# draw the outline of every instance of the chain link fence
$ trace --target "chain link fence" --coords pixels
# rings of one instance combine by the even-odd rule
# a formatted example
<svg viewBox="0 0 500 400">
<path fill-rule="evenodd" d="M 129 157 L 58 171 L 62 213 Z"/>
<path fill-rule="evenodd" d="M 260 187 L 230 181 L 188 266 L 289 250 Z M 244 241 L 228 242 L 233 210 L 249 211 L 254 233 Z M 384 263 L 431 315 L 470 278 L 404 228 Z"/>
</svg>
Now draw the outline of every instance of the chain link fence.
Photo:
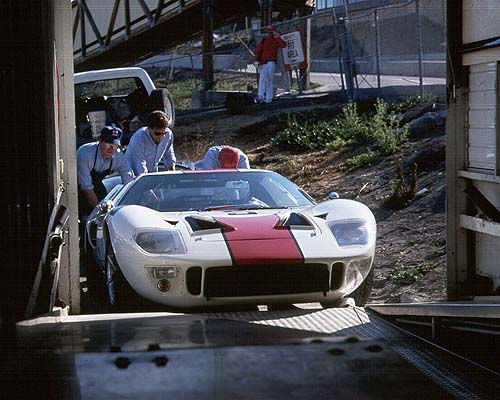
<svg viewBox="0 0 500 400">
<path fill-rule="evenodd" d="M 445 83 L 445 0 L 412 0 L 388 6 L 347 12 L 343 6 L 321 11 L 309 16 L 275 24 L 278 31 L 282 34 L 296 30 L 301 32 L 305 49 L 309 51 L 308 58 L 310 77 L 309 84 L 305 84 L 304 71 L 287 71 L 284 66 L 283 56 L 280 52 L 274 80 L 276 96 L 300 94 L 305 91 L 318 93 L 342 90 L 355 99 L 357 89 L 393 86 L 419 86 L 422 95 L 424 85 Z M 257 91 L 258 73 L 253 64 L 253 53 L 259 40 L 263 35 L 260 30 L 252 30 L 242 21 L 219 32 L 214 38 L 216 50 L 213 55 L 214 73 L 213 89 L 217 91 Z M 164 55 L 155 57 L 139 65 L 147 69 L 158 85 L 168 87 L 171 91 L 179 109 L 201 106 L 191 103 L 191 92 L 203 90 L 201 42 L 176 49 Z"/>
</svg>

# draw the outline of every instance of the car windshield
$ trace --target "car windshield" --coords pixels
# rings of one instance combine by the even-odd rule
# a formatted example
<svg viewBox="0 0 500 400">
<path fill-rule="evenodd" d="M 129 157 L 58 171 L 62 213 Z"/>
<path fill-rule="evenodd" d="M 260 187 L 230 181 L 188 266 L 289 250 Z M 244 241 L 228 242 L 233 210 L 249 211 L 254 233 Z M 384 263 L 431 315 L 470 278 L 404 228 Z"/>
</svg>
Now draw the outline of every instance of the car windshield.
<svg viewBox="0 0 500 400">
<path fill-rule="evenodd" d="M 277 173 L 264 171 L 233 171 L 229 172 L 205 172 L 157 175 L 143 175 L 133 184 L 116 205 L 141 205 L 161 212 L 184 211 L 191 211 L 195 210 L 206 211 L 221 209 L 243 209 L 280 208 L 314 205 L 312 200 L 295 185 Z"/>
<path fill-rule="evenodd" d="M 101 80 L 86 82 L 75 85 L 75 99 L 93 98 L 103 96 L 110 96 L 127 95 L 135 91 L 141 90 L 145 91 L 144 85 L 139 78 L 131 77 L 120 78 Z"/>
</svg>

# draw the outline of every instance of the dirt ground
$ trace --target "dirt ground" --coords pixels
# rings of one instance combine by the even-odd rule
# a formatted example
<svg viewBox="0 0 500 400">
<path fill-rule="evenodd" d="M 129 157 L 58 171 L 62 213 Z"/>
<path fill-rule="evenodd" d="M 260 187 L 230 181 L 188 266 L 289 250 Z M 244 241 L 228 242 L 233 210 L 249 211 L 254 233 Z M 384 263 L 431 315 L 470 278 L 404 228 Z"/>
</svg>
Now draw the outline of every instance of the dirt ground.
<svg viewBox="0 0 500 400">
<path fill-rule="evenodd" d="M 345 160 L 355 154 L 362 152 L 362 148 L 337 152 L 321 151 L 300 153 L 284 152 L 270 146 L 270 140 L 279 128 L 274 123 L 276 115 L 303 111 L 305 108 L 294 108 L 268 109 L 264 107 L 247 114 L 233 115 L 223 112 L 204 118 L 180 117 L 174 130 L 177 157 L 189 161 L 201 159 L 208 146 L 226 144 L 236 146 L 243 150 L 249 157 L 252 167 L 274 170 L 289 178 L 304 189 L 318 201 L 325 200 L 328 193 L 335 190 L 343 198 L 355 199 L 367 205 L 376 217 L 378 229 L 375 265 L 375 280 L 370 303 L 443 301 L 446 297 L 445 212 L 445 142 L 444 127 L 419 135 L 418 139 L 412 139 L 404 151 L 402 166 L 406 176 L 410 176 L 414 160 L 417 164 L 417 191 L 423 189 L 423 193 L 401 210 L 392 210 L 383 206 L 383 201 L 393 192 L 392 183 L 396 176 L 396 158 L 391 156 L 364 168 L 349 170 L 345 164 Z M 398 271 L 408 271 L 423 265 L 425 270 L 413 283 L 402 282 L 388 277 Z"/>
</svg>

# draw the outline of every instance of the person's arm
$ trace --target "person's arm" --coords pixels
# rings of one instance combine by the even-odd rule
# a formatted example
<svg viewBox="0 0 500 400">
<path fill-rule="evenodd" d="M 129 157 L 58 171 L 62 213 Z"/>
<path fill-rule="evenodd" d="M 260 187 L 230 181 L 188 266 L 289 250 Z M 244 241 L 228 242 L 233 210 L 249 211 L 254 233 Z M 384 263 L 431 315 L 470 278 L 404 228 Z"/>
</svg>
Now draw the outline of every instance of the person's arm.
<svg viewBox="0 0 500 400">
<path fill-rule="evenodd" d="M 203 160 L 202 161 L 202 169 L 206 170 L 213 169 L 218 169 L 220 168 L 219 157 L 219 149 L 215 147 L 211 147 L 206 153 Z"/>
<path fill-rule="evenodd" d="M 77 177 L 78 185 L 88 204 L 93 208 L 98 204 L 98 199 L 94 191 L 94 187 L 92 183 L 92 179 L 90 174 L 91 166 L 89 163 L 88 152 L 86 148 L 82 148 L 77 151 Z"/>
<path fill-rule="evenodd" d="M 88 204 L 93 208 L 99 204 L 99 201 L 93 189 L 87 190 L 82 189 L 81 191 Z"/>
<path fill-rule="evenodd" d="M 240 157 L 238 163 L 238 168 L 241 169 L 250 169 L 249 161 L 248 158 L 245 153 L 244 153 L 240 151 L 239 153 Z"/>
<path fill-rule="evenodd" d="M 286 47 L 286 43 L 282 38 L 278 36 L 276 39 L 277 39 L 278 45 L 280 48 L 284 48 Z"/>
<path fill-rule="evenodd" d="M 126 184 L 134 179 L 134 173 L 131 168 L 127 159 L 122 152 L 117 152 L 114 157 L 116 164 L 116 169 L 119 173 L 121 177 L 123 185 L 124 184 Z"/>
<path fill-rule="evenodd" d="M 171 170 L 175 170 L 175 164 L 176 160 L 173 143 L 174 141 L 174 137 L 172 131 L 169 129 L 167 129 L 168 137 L 164 138 L 167 139 L 167 143 L 165 151 L 159 161 L 159 162 L 163 162 L 163 163 L 167 169 Z"/>
</svg>

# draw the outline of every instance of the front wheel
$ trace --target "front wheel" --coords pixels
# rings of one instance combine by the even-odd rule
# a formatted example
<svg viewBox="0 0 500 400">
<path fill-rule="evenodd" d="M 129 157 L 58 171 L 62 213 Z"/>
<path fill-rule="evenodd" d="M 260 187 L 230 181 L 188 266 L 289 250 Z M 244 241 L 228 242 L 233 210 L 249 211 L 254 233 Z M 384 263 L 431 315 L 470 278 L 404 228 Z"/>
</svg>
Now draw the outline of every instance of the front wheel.
<svg viewBox="0 0 500 400">
<path fill-rule="evenodd" d="M 372 290 L 374 278 L 374 268 L 372 267 L 369 273 L 363 282 L 355 291 L 351 293 L 350 297 L 354 299 L 356 306 L 364 307 L 368 301 Z"/>
<path fill-rule="evenodd" d="M 323 308 L 335 308 L 349 306 L 349 301 L 345 299 L 352 298 L 350 299 L 354 300 L 354 304 L 359 307 L 364 307 L 368 301 L 370 296 L 373 285 L 374 273 L 374 268 L 372 268 L 365 279 L 359 287 L 347 297 L 334 300 L 326 302 L 319 302 Z"/>
</svg>

